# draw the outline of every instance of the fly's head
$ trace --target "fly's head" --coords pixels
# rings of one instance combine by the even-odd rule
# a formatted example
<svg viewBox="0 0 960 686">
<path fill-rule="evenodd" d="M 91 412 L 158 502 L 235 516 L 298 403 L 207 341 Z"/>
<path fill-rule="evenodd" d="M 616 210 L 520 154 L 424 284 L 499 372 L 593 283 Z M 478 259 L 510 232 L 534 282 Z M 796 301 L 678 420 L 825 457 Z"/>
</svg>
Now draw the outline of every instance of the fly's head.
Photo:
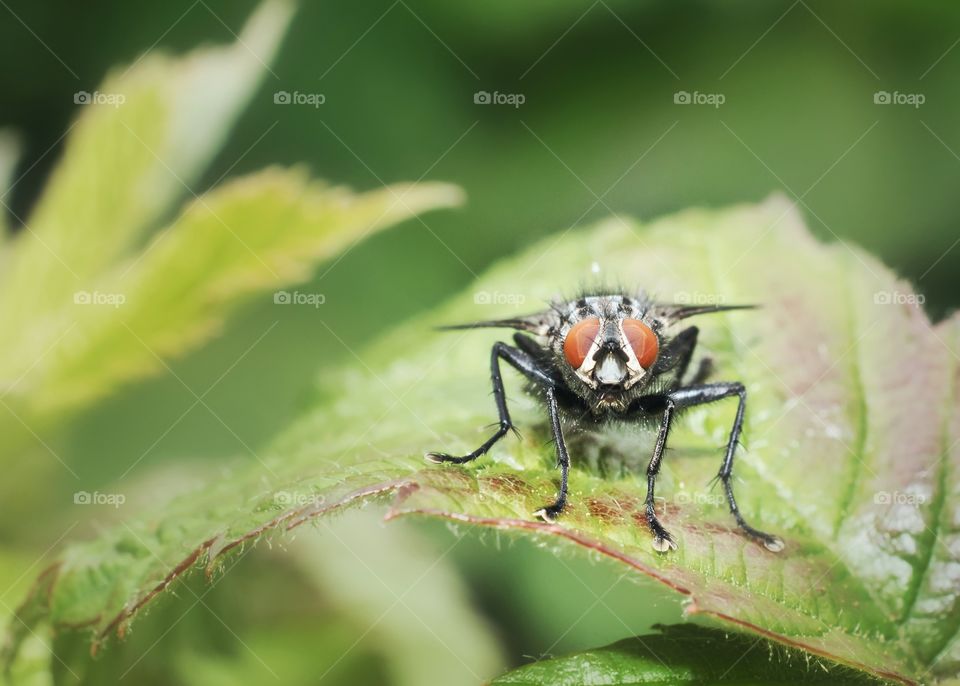
<svg viewBox="0 0 960 686">
<path fill-rule="evenodd" d="M 693 306 L 659 303 L 643 295 L 636 296 L 609 293 L 584 295 L 573 300 L 555 301 L 547 311 L 515 318 L 477 322 L 444 328 L 506 327 L 531 334 L 530 344 L 537 347 L 537 361 L 557 384 L 578 398 L 584 407 L 596 415 L 625 413 L 635 399 L 657 388 L 657 379 L 677 367 L 676 353 L 671 353 L 671 341 L 676 332 L 672 326 L 687 317 L 705 313 L 750 307 L 717 305 Z"/>
<path fill-rule="evenodd" d="M 620 295 L 585 296 L 577 300 L 555 304 L 556 322 L 548 329 L 544 338 L 553 360 L 554 368 L 560 372 L 568 388 L 590 404 L 595 412 L 624 412 L 632 399 L 656 378 L 656 366 L 662 345 L 665 323 L 648 301 Z"/>
</svg>

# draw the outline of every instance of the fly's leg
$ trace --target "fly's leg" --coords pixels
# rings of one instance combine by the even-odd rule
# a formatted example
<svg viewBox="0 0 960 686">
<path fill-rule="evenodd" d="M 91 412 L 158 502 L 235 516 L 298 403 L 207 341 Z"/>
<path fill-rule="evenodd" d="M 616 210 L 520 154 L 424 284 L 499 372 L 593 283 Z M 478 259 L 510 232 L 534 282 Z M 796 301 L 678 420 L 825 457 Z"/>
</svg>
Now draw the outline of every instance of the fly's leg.
<svg viewBox="0 0 960 686">
<path fill-rule="evenodd" d="M 462 456 L 454 456 L 439 452 L 428 452 L 424 457 L 429 461 L 436 463 L 446 462 L 460 464 L 470 462 L 487 453 L 494 444 L 514 428 L 508 411 L 500 367 L 500 359 L 505 360 L 528 378 L 539 384 L 552 387 L 554 382 L 550 375 L 541 369 L 533 358 L 524 352 L 499 341 L 492 347 L 490 365 L 493 394 L 498 414 L 498 426 L 493 435 L 472 452 Z"/>
<path fill-rule="evenodd" d="M 737 504 L 732 485 L 732 474 L 735 451 L 743 425 L 746 399 L 746 390 L 740 382 L 724 382 L 682 388 L 667 394 L 667 398 L 674 403 L 676 407 L 689 407 L 712 402 L 737 395 L 739 401 L 737 411 L 727 444 L 724 459 L 717 477 L 722 483 L 730 511 L 739 526 L 747 535 L 761 543 L 770 551 L 778 552 L 784 549 L 784 543 L 780 538 L 756 529 L 746 522 Z"/>
<path fill-rule="evenodd" d="M 669 532 L 664 528 L 656 516 L 654 496 L 656 479 L 659 473 L 667 438 L 675 410 L 675 403 L 667 397 L 664 405 L 660 428 L 652 457 L 647 469 L 647 492 L 645 502 L 645 512 L 648 525 L 654 537 L 652 543 L 655 550 L 662 552 L 678 548 Z"/>
<path fill-rule="evenodd" d="M 561 477 L 560 488 L 556 500 L 551 504 L 536 511 L 533 515 L 549 522 L 553 522 L 562 511 L 566 503 L 568 484 L 569 456 L 562 432 L 559 409 L 554 388 L 550 387 L 547 391 L 546 398 L 552 431 L 557 453 L 557 465 L 561 471 Z"/>
</svg>

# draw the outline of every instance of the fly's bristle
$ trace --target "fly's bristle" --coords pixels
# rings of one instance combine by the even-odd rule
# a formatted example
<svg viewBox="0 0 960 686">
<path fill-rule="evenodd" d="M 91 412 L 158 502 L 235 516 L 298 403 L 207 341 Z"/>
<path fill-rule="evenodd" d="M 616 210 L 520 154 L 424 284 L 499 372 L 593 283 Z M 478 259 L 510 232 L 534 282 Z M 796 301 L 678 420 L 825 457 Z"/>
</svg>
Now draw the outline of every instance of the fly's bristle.
<svg viewBox="0 0 960 686">
<path fill-rule="evenodd" d="M 725 305 L 713 304 L 715 305 L 691 306 L 675 306 L 669 313 L 670 317 L 677 320 L 699 315 L 713 313 L 728 311 L 752 309 L 756 309 L 761 306 L 756 304 L 732 305 Z"/>
<path fill-rule="evenodd" d="M 523 329 L 528 328 L 530 324 L 524 320 L 520 319 L 505 319 L 503 320 L 492 320 L 472 322 L 458 324 L 440 325 L 433 328 L 439 331 L 462 330 L 480 328 L 504 328 Z"/>
</svg>

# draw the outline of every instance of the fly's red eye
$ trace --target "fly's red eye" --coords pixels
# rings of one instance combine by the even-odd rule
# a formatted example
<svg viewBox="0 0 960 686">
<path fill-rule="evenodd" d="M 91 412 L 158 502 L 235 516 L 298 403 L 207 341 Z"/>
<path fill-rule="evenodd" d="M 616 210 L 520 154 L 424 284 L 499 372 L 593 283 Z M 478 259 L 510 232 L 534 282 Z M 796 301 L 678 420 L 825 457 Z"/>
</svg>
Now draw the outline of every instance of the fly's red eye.
<svg viewBox="0 0 960 686">
<path fill-rule="evenodd" d="M 622 323 L 622 327 L 627 340 L 634 352 L 641 367 L 648 369 L 656 361 L 659 350 L 659 341 L 652 329 L 640 320 L 632 319 L 625 319 Z"/>
<path fill-rule="evenodd" d="M 600 320 L 596 318 L 589 318 L 576 323 L 570 330 L 565 339 L 563 347 L 564 354 L 567 360 L 573 368 L 578 369 L 583 363 L 600 330 Z"/>
</svg>

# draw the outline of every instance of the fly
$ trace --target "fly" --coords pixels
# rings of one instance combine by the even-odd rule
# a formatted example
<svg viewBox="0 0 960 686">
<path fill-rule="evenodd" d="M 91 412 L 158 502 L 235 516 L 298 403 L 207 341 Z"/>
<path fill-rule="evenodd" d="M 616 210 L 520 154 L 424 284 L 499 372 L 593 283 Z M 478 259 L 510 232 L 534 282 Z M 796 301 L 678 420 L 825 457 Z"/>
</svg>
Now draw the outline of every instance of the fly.
<svg viewBox="0 0 960 686">
<path fill-rule="evenodd" d="M 596 423 L 659 418 L 659 432 L 646 473 L 645 515 L 657 552 L 665 552 L 678 546 L 659 520 L 654 507 L 655 482 L 659 473 L 671 424 L 679 410 L 732 397 L 738 398 L 738 407 L 717 478 L 722 484 L 730 510 L 740 529 L 774 553 L 783 550 L 783 540 L 748 525 L 736 502 L 732 482 L 734 456 L 744 419 L 746 388 L 737 381 L 706 383 L 713 367 L 709 358 L 703 358 L 691 378 L 685 379 L 697 343 L 698 327 L 689 326 L 672 335 L 667 332 L 673 325 L 694 315 L 750 308 L 754 306 L 695 306 L 658 303 L 642 295 L 636 298 L 620 294 L 597 294 L 553 303 L 548 310 L 526 316 L 441 327 L 447 329 L 498 327 L 514 329 L 513 346 L 499 341 L 492 348 L 490 362 L 493 393 L 499 418 L 495 433 L 470 454 L 456 456 L 432 451 L 425 456 L 430 462 L 464 464 L 477 459 L 514 428 L 508 411 L 500 367 L 502 359 L 528 379 L 529 390 L 544 401 L 553 435 L 561 478 L 556 500 L 533 514 L 549 523 L 558 519 L 567 503 L 569 456 L 563 434 L 563 418 Z"/>
</svg>

